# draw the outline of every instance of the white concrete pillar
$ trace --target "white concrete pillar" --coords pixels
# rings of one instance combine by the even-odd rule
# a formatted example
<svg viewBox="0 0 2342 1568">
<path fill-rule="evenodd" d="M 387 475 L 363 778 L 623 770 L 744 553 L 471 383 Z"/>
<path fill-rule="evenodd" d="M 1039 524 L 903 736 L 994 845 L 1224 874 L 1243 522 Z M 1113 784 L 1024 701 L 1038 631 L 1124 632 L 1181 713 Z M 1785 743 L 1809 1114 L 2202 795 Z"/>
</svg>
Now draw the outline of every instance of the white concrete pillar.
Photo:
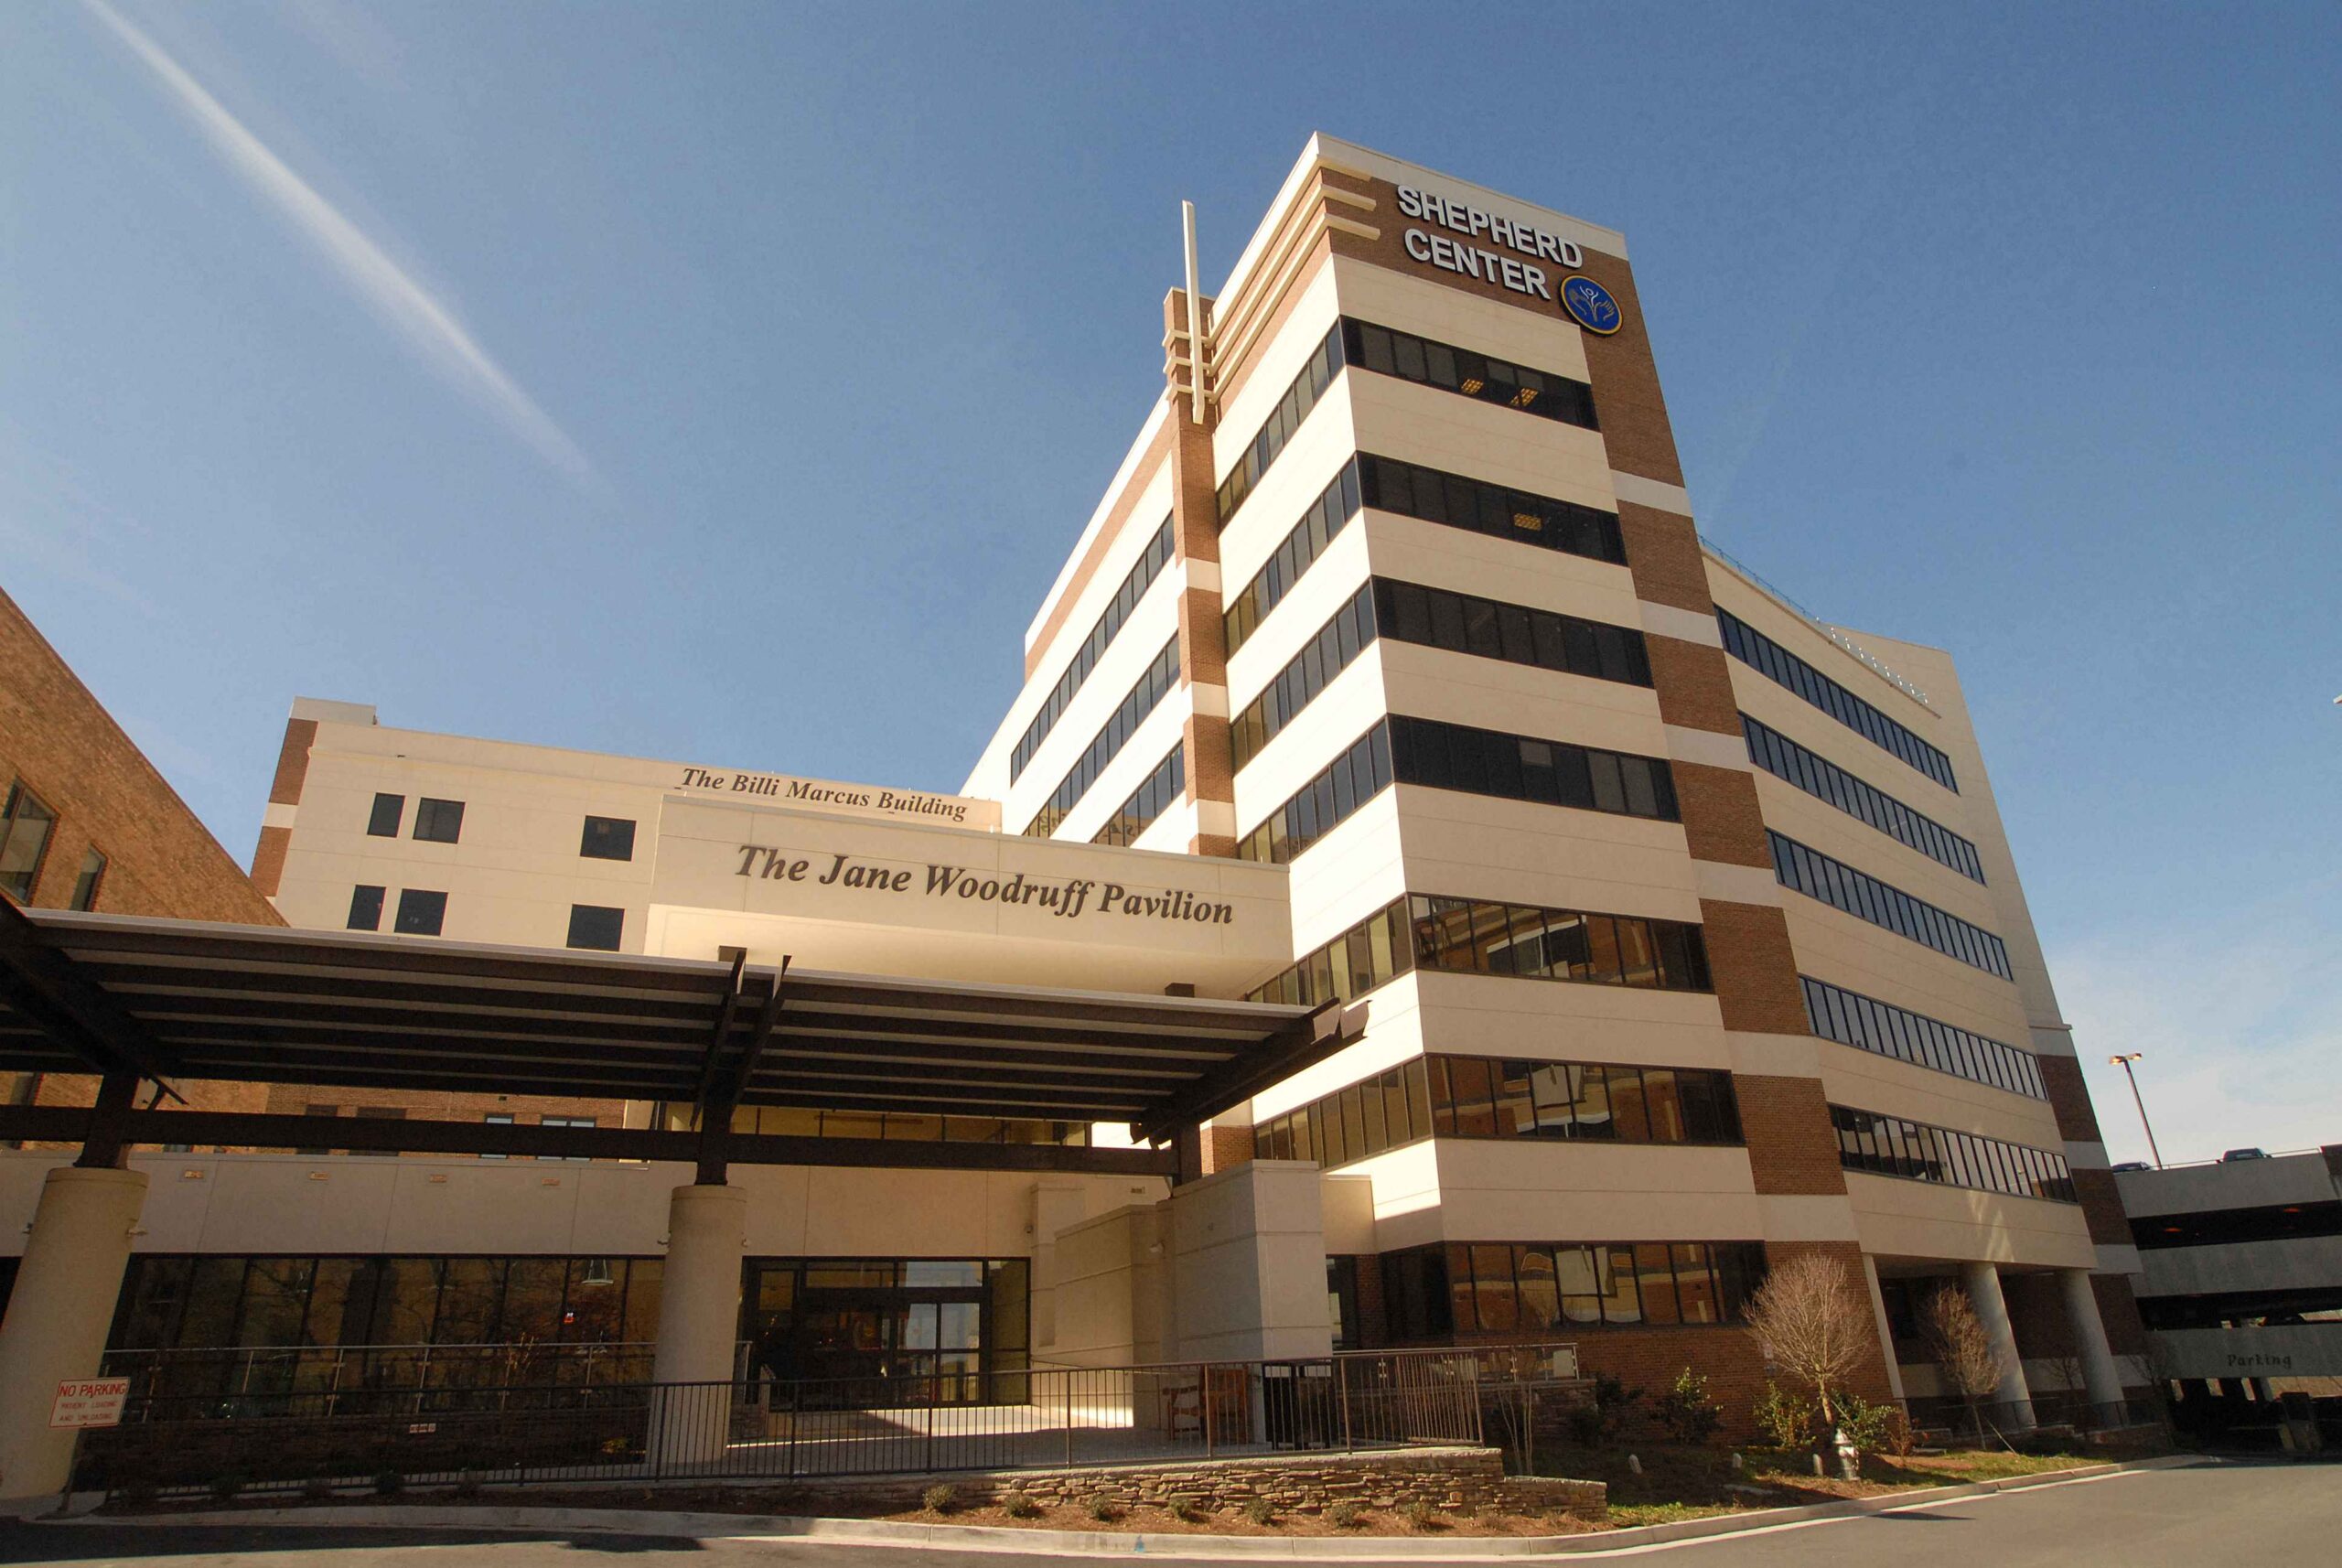
<svg viewBox="0 0 2342 1568">
<path fill-rule="evenodd" d="M 1863 1263 L 1890 1392 L 1897 1402 L 1907 1398 L 1892 1336 L 1891 1327 L 1884 1304 L 1880 1279 L 1875 1259 L 1871 1254 L 1863 1253 Z"/>
<path fill-rule="evenodd" d="M 728 1441 L 747 1204 L 746 1191 L 726 1186 L 676 1187 L 671 1196 L 668 1250 L 661 1284 L 661 1314 L 652 1372 L 654 1383 L 697 1385 L 658 1391 L 651 1412 L 650 1457 L 661 1466 L 721 1459 Z"/>
<path fill-rule="evenodd" d="M 2089 1270 L 2059 1271 L 2071 1334 L 2077 1347 L 2090 1402 L 2097 1406 L 2118 1405 L 2124 1400 L 2122 1383 L 2105 1335 Z"/>
<path fill-rule="evenodd" d="M 1971 1262 L 1961 1264 L 1962 1283 L 2002 1369 L 2002 1380 L 1993 1396 L 2004 1418 L 2023 1431 L 2036 1424 L 2022 1361 L 2013 1333 L 1996 1266 L 1989 1262 Z"/>
<path fill-rule="evenodd" d="M 149 1180 L 144 1173 L 121 1169 L 66 1166 L 51 1170 L 47 1176 L 0 1333 L 0 1498 L 12 1502 L 54 1497 L 67 1489 L 75 1433 L 50 1430 L 48 1424 L 59 1381 L 96 1376 L 120 1294 L 133 1237 Z"/>
</svg>

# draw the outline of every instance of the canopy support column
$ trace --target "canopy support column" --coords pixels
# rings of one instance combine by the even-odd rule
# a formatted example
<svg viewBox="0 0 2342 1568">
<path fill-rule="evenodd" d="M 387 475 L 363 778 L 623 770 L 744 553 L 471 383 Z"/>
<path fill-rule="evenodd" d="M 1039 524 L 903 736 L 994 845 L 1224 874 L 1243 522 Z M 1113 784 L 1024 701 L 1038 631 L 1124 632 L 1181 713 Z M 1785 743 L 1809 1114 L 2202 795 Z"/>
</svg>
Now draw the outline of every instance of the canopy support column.
<svg viewBox="0 0 2342 1568">
<path fill-rule="evenodd" d="M 729 1434 L 747 1204 L 745 1191 L 728 1186 L 693 1184 L 671 1190 L 667 1256 L 661 1277 L 660 1322 L 654 1352 L 652 1380 L 662 1387 L 654 1391 L 650 1455 L 659 1466 L 704 1462 L 722 1457 Z"/>
<path fill-rule="evenodd" d="M 52 1169 L 47 1176 L 0 1333 L 0 1494 L 9 1506 L 56 1499 L 70 1487 L 75 1433 L 48 1426 L 59 1381 L 96 1377 L 120 1295 L 133 1237 L 148 1184 L 145 1173 L 83 1164 Z"/>
</svg>

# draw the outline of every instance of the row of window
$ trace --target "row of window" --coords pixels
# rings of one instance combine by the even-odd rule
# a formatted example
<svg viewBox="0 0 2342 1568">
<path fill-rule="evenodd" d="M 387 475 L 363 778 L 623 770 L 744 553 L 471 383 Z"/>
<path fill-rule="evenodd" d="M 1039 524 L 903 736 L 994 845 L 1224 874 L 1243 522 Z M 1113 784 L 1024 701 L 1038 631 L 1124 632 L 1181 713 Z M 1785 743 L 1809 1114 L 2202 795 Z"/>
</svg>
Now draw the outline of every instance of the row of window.
<svg viewBox="0 0 2342 1568">
<path fill-rule="evenodd" d="M 836 1110 L 790 1106 L 739 1106 L 733 1112 L 732 1131 L 741 1134 L 884 1141 L 1088 1147 L 1092 1131 L 1089 1122 L 1058 1119 L 943 1115 L 921 1112 Z M 649 1124 L 661 1130 L 684 1132 L 697 1129 L 699 1110 L 693 1103 L 653 1101 Z"/>
<path fill-rule="evenodd" d="M 637 823 L 634 820 L 588 816 L 584 817 L 579 856 L 628 863 L 633 857 Z M 418 799 L 412 835 L 415 841 L 458 843 L 467 805 L 462 801 L 424 797 Z M 404 795 L 379 791 L 373 798 L 366 832 L 371 836 L 396 838 L 400 832 L 405 811 Z M 352 929 L 377 929 L 373 924 L 360 928 L 353 923 Z"/>
<path fill-rule="evenodd" d="M 1076 649 L 1071 661 L 1012 751 L 1009 776 L 1014 782 L 1030 760 L 1162 569 L 1169 563 L 1173 553 L 1173 518 L 1167 515 L 1081 644 Z"/>
<path fill-rule="evenodd" d="M 2016 1196 L 2069 1202 L 2078 1201 L 2065 1158 L 2050 1151 L 1833 1104 L 1829 1108 L 1841 1146 L 1841 1163 L 1844 1168 Z"/>
<path fill-rule="evenodd" d="M 1810 977 L 1800 976 L 1810 1027 L 1817 1036 L 2039 1100 L 2047 1099 L 2037 1062 L 2030 1052 Z"/>
<path fill-rule="evenodd" d="M 1484 796 L 1667 821 L 1681 820 L 1667 761 L 1392 714 L 1377 724 L 1238 843 L 1238 857 L 1276 864 L 1290 863 L 1392 781 Z"/>
<path fill-rule="evenodd" d="M 572 905 L 565 946 L 572 949 L 613 951 L 621 950 L 624 914 L 623 908 Z M 394 934 L 435 937 L 443 934 L 448 895 L 444 891 L 403 887 L 400 892 L 392 928 Z M 352 930 L 380 931 L 387 900 L 387 889 L 381 885 L 354 886 L 346 928 Z"/>
<path fill-rule="evenodd" d="M 1702 932 L 1697 924 L 1412 894 L 1375 913 L 1251 993 L 1250 1000 L 1307 1005 L 1352 1000 L 1395 977 L 1422 968 L 1557 981 L 1692 991 L 1712 989 Z"/>
<path fill-rule="evenodd" d="M 1748 754 L 1755 764 L 1944 865 L 1981 884 L 1985 880 L 1975 844 L 1883 791 L 1744 714 L 1742 718 Z"/>
<path fill-rule="evenodd" d="M 1764 1245 L 1752 1241 L 1649 1241 L 1629 1243 L 1444 1243 L 1382 1254 L 1385 1312 L 1391 1337 L 1406 1342 L 1470 1335 L 1535 1334 L 1558 1329 L 1740 1322 L 1765 1273 Z"/>
<path fill-rule="evenodd" d="M 1359 455 L 1361 502 L 1367 507 L 1617 564 L 1626 564 L 1625 548 L 1617 514 L 1391 458 Z"/>
<path fill-rule="evenodd" d="M 2000 938 L 1878 879 L 1769 831 L 1767 834 L 1778 880 L 1784 886 L 2003 979 L 2013 979 L 2005 948 Z"/>
<path fill-rule="evenodd" d="M 1161 764 L 1134 790 L 1093 837 L 1092 843 L 1128 847 L 1182 795 L 1185 789 L 1184 744 L 1175 744 Z"/>
<path fill-rule="evenodd" d="M 1234 768 L 1240 770 L 1377 637 L 1593 678 L 1649 686 L 1651 682 L 1646 643 L 1638 630 L 1392 579 L 1375 578 L 1359 591 L 1231 723 Z"/>
<path fill-rule="evenodd" d="M 1286 865 L 1392 782 L 1389 733 L 1390 720 L 1380 720 L 1237 843 L 1237 858 Z"/>
<path fill-rule="evenodd" d="M 1223 629 L 1228 652 L 1231 657 L 1357 513 L 1361 504 L 1358 461 L 1352 457 L 1311 505 L 1223 614 Z"/>
<path fill-rule="evenodd" d="M 1104 768 L 1111 763 L 1138 727 L 1176 683 L 1178 672 L 1178 639 L 1176 632 L 1137 682 L 1024 831 L 1026 836 L 1047 836 L 1053 833 Z"/>
<path fill-rule="evenodd" d="M 290 1257 L 142 1254 L 132 1258 L 108 1347 L 118 1349 L 230 1347 L 308 1348 L 650 1341 L 657 1337 L 662 1259 L 457 1256 Z M 196 1391 L 157 1383 L 157 1392 Z"/>
<path fill-rule="evenodd" d="M 1217 490 L 1217 517 L 1223 529 L 1283 450 L 1342 368 L 1342 334 L 1338 322 L 1314 351 Z"/>
<path fill-rule="evenodd" d="M 1639 630 L 1401 581 L 1377 578 L 1374 583 L 1379 634 L 1392 639 L 1585 677 L 1649 687 L 1653 683 L 1645 640 Z"/>
<path fill-rule="evenodd" d="M 1681 820 L 1668 761 L 1394 714 L 1389 719 L 1395 781 L 1491 797 L 1673 822 Z"/>
<path fill-rule="evenodd" d="M 1377 637 L 1372 583 L 1369 583 L 1337 610 L 1317 634 L 1231 722 L 1232 768 L 1239 771 Z"/>
<path fill-rule="evenodd" d="M 1945 753 L 1721 607 L 1716 612 L 1725 650 L 1950 790 L 1959 790 L 1950 761 Z"/>
<path fill-rule="evenodd" d="M 1517 365 L 1475 351 L 1348 317 L 1340 324 L 1348 364 L 1592 430 L 1598 429 L 1591 386 L 1573 379 Z"/>
<path fill-rule="evenodd" d="M 1316 1161 L 1328 1169 L 1427 1137 L 1534 1138 L 1645 1144 L 1738 1144 L 1742 1136 L 1729 1073 L 1708 1070 L 1434 1056 L 1409 1062 L 1254 1126 L 1255 1157 Z"/>
<path fill-rule="evenodd" d="M 31 903 L 58 821 L 55 812 L 21 780 L 12 783 L 0 811 L 0 889 L 22 903 Z M 85 911 L 94 908 L 108 865 L 107 857 L 93 846 L 85 849 L 68 908 Z"/>
</svg>

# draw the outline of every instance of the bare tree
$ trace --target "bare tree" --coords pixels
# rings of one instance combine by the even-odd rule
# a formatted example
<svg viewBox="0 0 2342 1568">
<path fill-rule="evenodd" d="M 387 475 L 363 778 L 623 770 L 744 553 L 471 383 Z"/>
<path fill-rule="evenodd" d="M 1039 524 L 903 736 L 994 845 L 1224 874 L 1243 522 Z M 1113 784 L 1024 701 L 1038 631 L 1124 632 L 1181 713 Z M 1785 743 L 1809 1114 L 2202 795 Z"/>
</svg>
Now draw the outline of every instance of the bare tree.
<svg viewBox="0 0 2342 1568">
<path fill-rule="evenodd" d="M 1963 1401 L 1980 1447 L 1984 1441 L 1980 1402 L 1998 1390 L 2003 1371 L 1995 1350 L 1964 1289 L 1944 1283 L 1927 1298 L 1921 1309 L 1921 1334 L 1946 1383 Z"/>
<path fill-rule="evenodd" d="M 1841 1394 L 1876 1336 L 1873 1315 L 1853 1286 L 1847 1268 L 1841 1260 L 1817 1253 L 1795 1258 L 1772 1272 L 1749 1305 L 1747 1317 L 1772 1361 L 1813 1389 L 1823 1423 L 1833 1428 L 1839 1421 Z"/>
</svg>

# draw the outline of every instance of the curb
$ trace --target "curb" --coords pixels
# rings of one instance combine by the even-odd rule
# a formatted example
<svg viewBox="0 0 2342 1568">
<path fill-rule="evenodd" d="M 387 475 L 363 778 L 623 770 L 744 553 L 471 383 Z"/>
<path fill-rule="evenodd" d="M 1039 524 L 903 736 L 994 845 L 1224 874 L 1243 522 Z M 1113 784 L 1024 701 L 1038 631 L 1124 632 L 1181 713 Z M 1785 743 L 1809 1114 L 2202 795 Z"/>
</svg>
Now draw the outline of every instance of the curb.
<svg viewBox="0 0 2342 1568">
<path fill-rule="evenodd" d="M 329 1527 L 438 1529 L 503 1532 L 578 1532 L 731 1540 L 816 1540 L 838 1545 L 862 1544 L 1053 1556 L 1157 1556 L 1197 1559 L 1451 1560 L 1595 1554 L 1804 1522 L 1870 1515 L 2129 1472 L 2219 1463 L 2193 1454 L 2089 1466 L 1880 1497 L 1726 1514 L 1671 1523 L 1563 1536 L 1417 1538 L 1285 1538 L 1042 1530 L 1014 1528 L 745 1514 L 483 1506 L 377 1505 L 217 1510 L 164 1515 L 74 1516 L 67 1523 L 145 1526 Z"/>
</svg>

